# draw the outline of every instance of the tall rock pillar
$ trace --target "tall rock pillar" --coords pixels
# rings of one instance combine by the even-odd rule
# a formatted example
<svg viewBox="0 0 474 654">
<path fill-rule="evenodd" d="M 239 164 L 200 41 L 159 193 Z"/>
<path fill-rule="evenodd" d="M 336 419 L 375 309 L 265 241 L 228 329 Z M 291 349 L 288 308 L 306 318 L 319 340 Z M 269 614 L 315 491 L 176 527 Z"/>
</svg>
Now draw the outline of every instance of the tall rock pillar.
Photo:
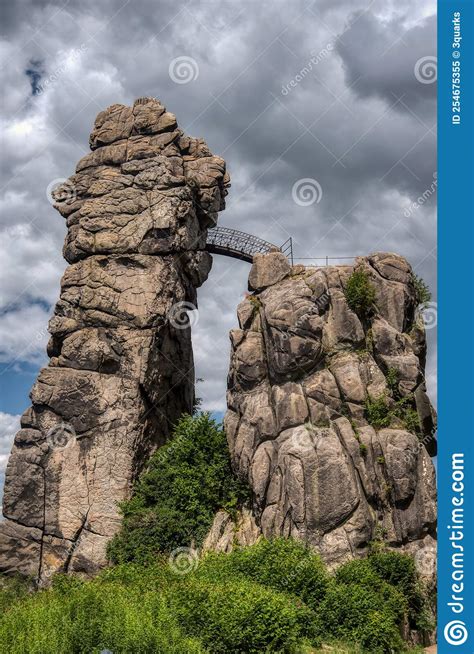
<svg viewBox="0 0 474 654">
<path fill-rule="evenodd" d="M 3 506 L 5 519 L 0 525 L 0 570 L 30 574 L 45 582 L 54 571 L 92 572 L 105 563 L 106 544 L 119 527 L 118 502 L 128 497 L 132 482 L 149 454 L 167 439 L 173 424 L 183 412 L 191 412 L 194 399 L 194 374 L 190 332 L 184 309 L 196 304 L 196 289 L 207 277 L 212 261 L 205 249 L 207 228 L 215 224 L 218 211 L 224 208 L 227 180 L 224 161 L 212 155 L 203 140 L 190 138 L 178 129 L 175 116 L 155 99 L 142 97 L 132 107 L 114 105 L 98 115 L 89 141 L 92 152 L 79 161 L 75 174 L 55 192 L 56 207 L 66 220 L 68 231 L 63 253 L 69 265 L 62 279 L 60 298 L 50 322 L 49 363 L 40 373 L 31 393 L 32 405 L 22 417 L 7 468 Z"/>
</svg>

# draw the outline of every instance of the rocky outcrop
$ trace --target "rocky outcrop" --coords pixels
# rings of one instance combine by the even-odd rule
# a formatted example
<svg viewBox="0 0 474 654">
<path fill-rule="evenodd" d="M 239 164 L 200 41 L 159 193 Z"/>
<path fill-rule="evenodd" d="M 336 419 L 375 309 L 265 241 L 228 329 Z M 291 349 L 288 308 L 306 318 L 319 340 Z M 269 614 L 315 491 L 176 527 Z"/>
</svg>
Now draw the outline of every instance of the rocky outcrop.
<svg viewBox="0 0 474 654">
<path fill-rule="evenodd" d="M 167 439 L 171 426 L 181 414 L 192 410 L 194 398 L 194 375 L 190 333 L 184 309 L 196 304 L 196 289 L 207 277 L 212 261 L 205 249 L 207 227 L 214 225 L 223 206 L 227 183 L 224 160 L 212 155 L 203 140 L 190 138 L 178 129 L 175 116 L 155 99 L 141 98 L 131 107 L 115 104 L 99 114 L 90 138 L 91 152 L 78 162 L 76 173 L 55 192 L 56 207 L 66 220 L 68 230 L 63 254 L 70 265 L 62 278 L 60 298 L 50 322 L 49 365 L 42 370 L 31 392 L 32 407 L 24 413 L 7 468 L 3 507 L 5 521 L 0 524 L 0 570 L 26 573 L 45 581 L 56 571 L 92 572 L 104 564 L 106 543 L 119 527 L 117 503 L 128 496 L 131 483 L 152 451 Z"/>
<path fill-rule="evenodd" d="M 414 554 L 426 552 L 418 560 L 430 560 L 435 545 L 436 511 L 435 475 L 431 457 L 435 452 L 435 415 L 427 396 L 424 375 L 426 345 L 423 321 L 418 312 L 412 272 L 405 259 L 393 254 L 377 254 L 356 260 L 354 266 L 311 268 L 286 266 L 280 252 L 256 256 L 248 284 L 253 291 L 238 307 L 239 328 L 231 332 L 232 350 L 225 426 L 235 472 L 252 486 L 254 497 L 254 514 L 259 530 L 267 537 L 279 535 L 302 539 L 317 549 L 331 566 L 365 553 L 370 542 L 378 538 Z M 347 283 L 354 271 L 363 271 L 375 293 L 375 308 L 365 315 L 356 315 L 346 300 Z M 212 530 L 215 548 L 227 549 L 228 525 L 220 533 L 217 521 Z"/>
</svg>

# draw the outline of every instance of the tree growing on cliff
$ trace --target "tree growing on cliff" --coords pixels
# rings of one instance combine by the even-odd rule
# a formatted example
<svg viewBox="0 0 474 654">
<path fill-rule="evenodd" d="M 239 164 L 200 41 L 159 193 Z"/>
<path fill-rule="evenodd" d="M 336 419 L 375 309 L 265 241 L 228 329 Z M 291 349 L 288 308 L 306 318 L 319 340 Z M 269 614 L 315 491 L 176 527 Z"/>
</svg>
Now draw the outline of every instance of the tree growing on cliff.
<svg viewBox="0 0 474 654">
<path fill-rule="evenodd" d="M 171 551 L 179 546 L 200 545 L 211 525 L 215 514 L 220 508 L 231 511 L 246 500 L 249 492 L 247 487 L 236 479 L 231 469 L 228 449 L 225 434 L 220 426 L 206 412 L 192 416 L 184 416 L 175 427 L 172 439 L 152 456 L 146 469 L 137 482 L 131 499 L 122 503 L 123 524 L 120 532 L 109 544 L 108 553 L 111 560 L 115 562 L 137 561 L 146 562 L 154 559 L 158 553 Z"/>
<path fill-rule="evenodd" d="M 362 269 L 358 269 L 353 272 L 349 278 L 345 287 L 344 292 L 348 305 L 361 319 L 366 320 L 371 316 L 375 307 L 376 294 L 375 289 L 366 271 Z"/>
</svg>

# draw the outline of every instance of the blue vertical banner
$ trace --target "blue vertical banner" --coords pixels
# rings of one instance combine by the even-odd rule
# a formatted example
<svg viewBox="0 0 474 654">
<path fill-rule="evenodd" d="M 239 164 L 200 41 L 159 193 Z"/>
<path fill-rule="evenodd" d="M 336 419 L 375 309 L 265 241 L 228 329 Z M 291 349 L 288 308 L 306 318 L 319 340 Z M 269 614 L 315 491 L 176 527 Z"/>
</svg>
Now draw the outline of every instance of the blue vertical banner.
<svg viewBox="0 0 474 654">
<path fill-rule="evenodd" d="M 474 0 L 438 0 L 438 231 L 439 253 L 438 314 L 439 360 L 438 372 L 439 388 L 438 481 L 439 487 L 438 620 L 438 654 L 451 652 L 474 653 L 474 348 L 474 228 L 474 170 L 473 163 L 474 141 L 474 105 L 473 98 L 474 76 Z"/>
</svg>

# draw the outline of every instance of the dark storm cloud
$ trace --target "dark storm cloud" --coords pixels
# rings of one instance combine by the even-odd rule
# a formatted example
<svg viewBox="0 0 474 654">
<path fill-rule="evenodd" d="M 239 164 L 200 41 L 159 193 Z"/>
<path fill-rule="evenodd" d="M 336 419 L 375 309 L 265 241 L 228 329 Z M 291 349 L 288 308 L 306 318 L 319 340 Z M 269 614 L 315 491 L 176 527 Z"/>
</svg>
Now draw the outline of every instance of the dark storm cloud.
<svg viewBox="0 0 474 654">
<path fill-rule="evenodd" d="M 43 62 L 40 60 L 29 60 L 29 67 L 25 71 L 26 76 L 30 79 L 32 96 L 38 94 L 41 90 L 40 82 L 44 73 Z"/>
<path fill-rule="evenodd" d="M 337 49 L 342 58 L 347 75 L 347 81 L 353 90 L 362 97 L 376 96 L 384 98 L 387 102 L 392 103 L 398 98 L 403 98 L 396 106 L 399 111 L 417 110 L 425 117 L 434 115 L 436 108 L 436 83 L 421 84 L 415 75 L 416 64 L 426 57 L 436 58 L 436 19 L 434 15 L 408 30 L 404 26 L 403 19 L 399 18 L 387 23 L 380 23 L 371 12 L 359 16 L 354 14 L 349 27 L 338 40 Z M 434 74 L 434 66 L 431 72 L 428 68 L 427 74 Z"/>
<path fill-rule="evenodd" d="M 1 246 L 3 267 L 2 306 L 13 306 L 8 323 L 0 321 L 0 337 L 7 336 L 8 356 L 24 351 L 33 359 L 44 346 L 41 335 L 48 313 L 31 304 L 36 301 L 53 302 L 59 290 L 59 277 L 65 265 L 60 256 L 65 224 L 48 202 L 46 190 L 51 181 L 71 174 L 78 159 L 86 153 L 90 129 L 96 114 L 106 106 L 146 95 L 157 96 L 176 114 L 181 127 L 194 136 L 204 136 L 212 151 L 226 158 L 233 185 L 220 223 L 249 231 L 280 245 L 290 235 L 294 236 L 296 257 L 352 256 L 376 250 L 398 251 L 409 258 L 415 269 L 435 287 L 435 198 L 430 198 L 406 216 L 404 212 L 434 181 L 436 145 L 433 131 L 435 84 L 419 83 L 413 73 L 417 58 L 435 53 L 434 3 L 352 2 L 175 2 L 104 0 L 59 2 L 8 3 L 6 7 L 8 36 L 4 43 L 8 63 L 3 70 L 4 105 L 3 210 L 5 229 Z M 235 323 L 235 306 L 246 290 L 247 264 L 217 257 L 209 280 L 199 293 L 200 318 L 194 333 L 198 375 L 206 380 L 199 390 L 208 408 L 222 409 L 229 350 L 227 332 Z M 316 178 L 323 191 L 321 202 L 299 207 L 292 198 L 292 186 L 302 178 Z M 176 84 L 169 74 L 172 60 L 183 55 L 194 59 L 198 76 L 186 84 Z M 43 61 L 42 92 L 33 97 L 25 70 L 40 71 L 28 62 Z M 36 343 L 36 352 L 25 347 L 25 341 Z"/>
</svg>

